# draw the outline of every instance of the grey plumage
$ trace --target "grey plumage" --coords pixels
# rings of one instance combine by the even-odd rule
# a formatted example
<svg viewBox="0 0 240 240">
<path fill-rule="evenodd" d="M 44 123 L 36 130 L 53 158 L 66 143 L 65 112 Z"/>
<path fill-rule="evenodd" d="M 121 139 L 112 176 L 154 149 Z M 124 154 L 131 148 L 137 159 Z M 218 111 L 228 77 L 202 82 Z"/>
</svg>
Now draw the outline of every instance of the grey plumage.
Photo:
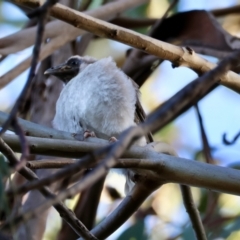
<svg viewBox="0 0 240 240">
<path fill-rule="evenodd" d="M 60 130 L 76 133 L 82 133 L 86 130 L 94 131 L 97 137 L 108 139 L 113 136 L 117 137 L 128 127 L 136 125 L 135 119 L 136 103 L 138 103 L 138 87 L 117 67 L 115 62 L 110 57 L 99 60 L 89 57 L 73 56 L 65 63 L 46 71 L 45 73 L 55 75 L 64 81 L 65 85 L 57 101 L 56 108 L 56 113 L 53 122 L 53 127 Z M 142 146 L 146 144 L 146 139 L 142 138 L 136 143 Z M 131 188 L 132 183 L 128 180 L 125 188 Z M 129 172 L 123 171 L 125 175 L 129 175 Z"/>
</svg>

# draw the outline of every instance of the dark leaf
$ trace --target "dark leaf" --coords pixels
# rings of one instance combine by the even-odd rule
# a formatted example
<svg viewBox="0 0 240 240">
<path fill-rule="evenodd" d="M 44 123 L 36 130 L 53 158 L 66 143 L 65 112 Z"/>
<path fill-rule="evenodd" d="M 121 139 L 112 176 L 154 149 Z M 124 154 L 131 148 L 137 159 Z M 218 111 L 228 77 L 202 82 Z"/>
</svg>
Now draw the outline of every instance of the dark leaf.
<svg viewBox="0 0 240 240">
<path fill-rule="evenodd" d="M 222 28 L 222 27 L 211 13 L 203 10 L 194 10 L 192 11 L 184 12 L 176 14 L 171 17 L 164 19 L 159 27 L 151 36 L 155 38 L 164 41 L 173 43 L 179 45 L 188 46 L 194 49 L 196 52 L 217 57 L 221 58 L 229 54 L 235 50 L 240 48 L 240 39 L 231 35 Z"/>
<path fill-rule="evenodd" d="M 106 189 L 109 195 L 113 201 L 117 200 L 122 198 L 120 193 L 116 190 L 117 189 L 109 186 L 106 186 Z"/>
<path fill-rule="evenodd" d="M 194 11 L 183 12 L 175 14 L 173 16 L 166 18 L 161 21 L 158 21 L 159 25 L 156 24 L 150 34 L 150 36 L 156 39 L 178 45 L 183 46 L 187 46 L 193 49 L 195 52 L 220 58 L 226 57 L 237 49 L 240 49 L 240 39 L 231 35 L 226 31 L 222 27 L 211 13 L 203 10 L 192 10 Z M 153 71 L 157 58 L 149 55 L 139 50 L 134 49 L 128 56 L 128 58 L 123 67 L 124 72 L 136 81 L 139 86 L 141 86 L 147 78 Z M 159 60 L 156 66 L 157 66 L 162 62 Z M 237 68 L 235 71 L 239 71 Z"/>
</svg>

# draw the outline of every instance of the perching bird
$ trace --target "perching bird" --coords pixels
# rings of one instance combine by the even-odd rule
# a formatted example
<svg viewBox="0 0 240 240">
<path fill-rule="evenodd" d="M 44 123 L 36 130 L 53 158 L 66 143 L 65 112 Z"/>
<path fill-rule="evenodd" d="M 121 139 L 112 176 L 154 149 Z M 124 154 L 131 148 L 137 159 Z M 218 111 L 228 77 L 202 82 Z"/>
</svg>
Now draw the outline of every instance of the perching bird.
<svg viewBox="0 0 240 240">
<path fill-rule="evenodd" d="M 87 56 L 83 57 L 77 56 L 72 56 L 65 63 L 49 69 L 44 74 L 53 75 L 61 79 L 65 85 L 57 101 L 56 108 L 56 113 L 53 122 L 53 127 L 57 129 L 74 133 L 86 133 L 90 133 L 93 131 L 97 137 L 107 139 L 114 137 L 118 137 L 125 129 L 136 125 L 136 106 L 139 106 L 138 94 L 139 92 L 137 85 L 117 67 L 115 62 L 110 57 L 99 60 Z M 137 143 L 137 145 L 146 145 L 146 139 L 142 138 Z M 127 179 L 126 189 L 132 186 L 131 182 Z M 128 174 L 125 170 L 125 175 Z"/>
</svg>

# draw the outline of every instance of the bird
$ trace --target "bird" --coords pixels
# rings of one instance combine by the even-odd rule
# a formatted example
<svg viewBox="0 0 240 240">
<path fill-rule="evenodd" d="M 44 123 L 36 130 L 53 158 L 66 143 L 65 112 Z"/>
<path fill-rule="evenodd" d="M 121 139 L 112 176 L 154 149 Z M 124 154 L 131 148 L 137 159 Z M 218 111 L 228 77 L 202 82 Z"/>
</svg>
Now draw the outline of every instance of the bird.
<svg viewBox="0 0 240 240">
<path fill-rule="evenodd" d="M 115 141 L 123 131 L 132 126 L 135 126 L 144 119 L 145 114 L 140 104 L 139 97 L 139 89 L 136 83 L 121 70 L 117 66 L 114 60 L 110 57 L 103 58 L 99 60 L 89 56 L 80 56 L 76 55 L 71 57 L 61 64 L 57 66 L 48 69 L 43 73 L 46 75 L 53 75 L 62 80 L 64 85 L 56 104 L 56 112 L 52 123 L 54 128 L 60 130 L 78 134 L 83 134 L 84 137 L 95 136 L 101 138 Z M 125 170 L 120 170 L 127 178 L 125 188 L 125 192 L 129 192 L 133 186 L 133 182 L 129 179 L 131 178 L 129 171 Z M 148 141 L 146 136 L 134 143 L 139 146 L 145 146 Z"/>
</svg>

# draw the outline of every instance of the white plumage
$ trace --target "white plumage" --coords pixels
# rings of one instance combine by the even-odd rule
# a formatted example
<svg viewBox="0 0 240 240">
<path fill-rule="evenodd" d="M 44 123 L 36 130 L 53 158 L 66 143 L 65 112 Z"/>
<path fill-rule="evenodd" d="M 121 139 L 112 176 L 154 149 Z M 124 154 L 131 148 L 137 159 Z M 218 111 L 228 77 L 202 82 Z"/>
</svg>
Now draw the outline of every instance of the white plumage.
<svg viewBox="0 0 240 240">
<path fill-rule="evenodd" d="M 76 133 L 82 133 L 87 130 L 94 131 L 97 137 L 108 139 L 113 136 L 117 137 L 128 127 L 136 125 L 134 121 L 138 91 L 131 80 L 117 67 L 115 62 L 110 57 L 99 60 L 94 59 L 90 57 L 85 57 L 73 56 L 66 63 L 54 68 L 47 70 L 45 74 L 52 74 L 58 76 L 66 83 L 57 101 L 56 108 L 56 113 L 53 121 L 53 125 L 55 129 Z M 132 182 L 127 179 L 126 192 L 132 187 Z M 147 141 L 143 137 L 138 143 L 138 145 L 145 145 Z M 70 74 L 71 69 L 75 71 L 74 75 L 63 77 L 66 72 Z M 126 176 L 130 174 L 126 171 L 122 171 Z M 77 71 L 77 62 L 79 66 Z M 77 60 L 75 63 L 73 59 Z"/>
<path fill-rule="evenodd" d="M 130 79 L 121 71 L 117 68 L 111 57 L 107 57 L 89 65 L 76 76 L 63 88 L 56 105 L 56 114 L 53 121 L 53 126 L 57 129 L 72 132 L 80 132 L 82 127 L 89 130 L 96 131 L 96 134 L 99 138 L 97 131 L 110 137 L 113 136 L 117 136 L 124 130 L 131 126 L 135 125 L 134 120 L 136 97 L 136 91 Z"/>
</svg>

